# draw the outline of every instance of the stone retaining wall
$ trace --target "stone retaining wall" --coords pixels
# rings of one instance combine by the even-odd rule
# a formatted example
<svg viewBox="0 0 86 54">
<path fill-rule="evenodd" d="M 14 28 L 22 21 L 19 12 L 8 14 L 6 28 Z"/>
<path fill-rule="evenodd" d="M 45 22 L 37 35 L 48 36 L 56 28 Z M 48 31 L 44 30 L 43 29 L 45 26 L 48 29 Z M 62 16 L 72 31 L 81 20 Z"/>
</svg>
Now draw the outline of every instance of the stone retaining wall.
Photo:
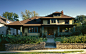
<svg viewBox="0 0 86 54">
<path fill-rule="evenodd" d="M 85 49 L 86 47 L 86 43 L 61 43 L 57 41 L 56 44 L 56 48 L 59 49 Z"/>
<path fill-rule="evenodd" d="M 5 44 L 5 47 L 6 51 L 13 50 L 34 50 L 43 49 L 45 46 L 45 42 L 41 42 L 40 44 Z"/>
<path fill-rule="evenodd" d="M 56 44 L 56 48 L 45 48 L 45 42 L 41 42 L 40 44 L 5 44 L 5 47 L 6 51 L 13 50 L 37 50 L 50 49 L 86 49 L 86 43 L 61 43 L 57 41 Z"/>
</svg>

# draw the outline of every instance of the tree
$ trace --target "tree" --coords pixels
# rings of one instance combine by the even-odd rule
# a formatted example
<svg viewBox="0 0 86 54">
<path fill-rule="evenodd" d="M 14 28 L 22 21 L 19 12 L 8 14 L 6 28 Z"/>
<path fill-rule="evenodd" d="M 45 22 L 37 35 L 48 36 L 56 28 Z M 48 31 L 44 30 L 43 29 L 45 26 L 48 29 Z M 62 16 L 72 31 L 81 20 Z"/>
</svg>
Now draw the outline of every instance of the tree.
<svg viewBox="0 0 86 54">
<path fill-rule="evenodd" d="M 12 12 L 6 12 L 2 14 L 2 18 L 3 17 L 10 20 L 15 21 L 19 21 L 19 19 L 17 18 L 19 18 L 17 14 Z"/>
<path fill-rule="evenodd" d="M 76 21 L 79 22 L 83 23 L 86 22 L 86 16 L 84 15 L 78 15 L 80 16 L 76 16 Z"/>
<path fill-rule="evenodd" d="M 28 11 L 30 10 L 25 10 L 25 14 L 22 12 L 21 12 L 23 20 L 33 17 L 37 16 L 39 14 L 34 11 L 32 12 Z"/>
</svg>

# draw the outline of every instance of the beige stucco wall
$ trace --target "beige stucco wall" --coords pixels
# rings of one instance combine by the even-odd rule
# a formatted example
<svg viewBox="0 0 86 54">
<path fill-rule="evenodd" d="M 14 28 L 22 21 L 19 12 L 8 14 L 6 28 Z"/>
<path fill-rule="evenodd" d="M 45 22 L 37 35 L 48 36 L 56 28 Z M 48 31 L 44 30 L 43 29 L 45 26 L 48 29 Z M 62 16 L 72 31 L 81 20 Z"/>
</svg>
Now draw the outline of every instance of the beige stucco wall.
<svg viewBox="0 0 86 54">
<path fill-rule="evenodd" d="M 26 32 L 28 36 L 40 36 L 40 33 L 28 33 L 29 28 L 28 30 L 28 28 L 24 28 L 24 33 L 23 34 L 24 36 Z M 41 29 L 40 28 L 40 30 L 41 30 Z"/>
<path fill-rule="evenodd" d="M 65 20 L 59 20 L 59 24 L 65 24 Z"/>
<path fill-rule="evenodd" d="M 43 24 L 47 24 L 47 20 L 43 20 Z"/>
<path fill-rule="evenodd" d="M 72 20 L 69 20 L 69 24 L 72 24 Z"/>
</svg>

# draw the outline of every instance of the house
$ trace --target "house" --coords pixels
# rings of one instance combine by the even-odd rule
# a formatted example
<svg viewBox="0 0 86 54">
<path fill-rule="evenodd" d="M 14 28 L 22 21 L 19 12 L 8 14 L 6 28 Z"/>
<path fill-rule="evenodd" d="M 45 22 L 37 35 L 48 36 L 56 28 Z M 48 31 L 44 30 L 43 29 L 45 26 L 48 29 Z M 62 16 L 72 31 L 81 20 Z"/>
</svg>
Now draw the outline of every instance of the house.
<svg viewBox="0 0 86 54">
<path fill-rule="evenodd" d="M 63 14 L 63 11 L 59 12 L 55 12 L 51 14 L 44 17 L 41 17 L 37 16 L 21 21 L 16 21 L 12 23 L 8 24 L 5 25 L 9 27 L 10 30 L 10 27 L 14 28 L 18 30 L 20 30 L 20 35 L 27 36 L 38 36 L 43 35 L 41 36 L 45 35 L 48 36 L 49 35 L 53 35 L 54 37 L 57 32 L 57 36 L 67 34 L 71 34 L 71 33 L 70 29 L 74 27 L 76 25 L 73 25 L 74 21 L 75 18 L 68 16 Z"/>
<path fill-rule="evenodd" d="M 0 17 L 0 34 L 6 35 L 8 31 L 6 30 L 9 28 L 4 25 L 7 24 L 14 22 L 12 21 L 2 17 Z M 13 35 L 13 33 L 16 34 L 16 29 L 10 28 L 11 30 L 10 31 L 10 35 Z"/>
</svg>

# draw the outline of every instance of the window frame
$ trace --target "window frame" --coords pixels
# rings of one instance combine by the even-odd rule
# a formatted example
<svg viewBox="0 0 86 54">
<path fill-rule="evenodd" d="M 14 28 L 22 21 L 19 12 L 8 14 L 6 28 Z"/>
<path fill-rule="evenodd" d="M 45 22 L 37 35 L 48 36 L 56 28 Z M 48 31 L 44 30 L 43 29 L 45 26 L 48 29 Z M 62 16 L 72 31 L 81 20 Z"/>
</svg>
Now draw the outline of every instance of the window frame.
<svg viewBox="0 0 86 54">
<path fill-rule="evenodd" d="M 29 33 L 38 33 L 38 27 L 29 27 L 28 31 L 29 30 L 28 34 Z M 32 30 L 32 32 L 30 32 L 30 28 L 34 28 Z M 35 28 L 37 28 L 37 32 L 35 32 Z"/>
<path fill-rule="evenodd" d="M 56 23 L 56 19 L 51 19 L 51 23 Z"/>
<path fill-rule="evenodd" d="M 69 24 L 69 20 L 68 19 L 68 23 L 66 23 L 66 19 L 65 21 L 65 25 L 66 24 Z"/>
</svg>

